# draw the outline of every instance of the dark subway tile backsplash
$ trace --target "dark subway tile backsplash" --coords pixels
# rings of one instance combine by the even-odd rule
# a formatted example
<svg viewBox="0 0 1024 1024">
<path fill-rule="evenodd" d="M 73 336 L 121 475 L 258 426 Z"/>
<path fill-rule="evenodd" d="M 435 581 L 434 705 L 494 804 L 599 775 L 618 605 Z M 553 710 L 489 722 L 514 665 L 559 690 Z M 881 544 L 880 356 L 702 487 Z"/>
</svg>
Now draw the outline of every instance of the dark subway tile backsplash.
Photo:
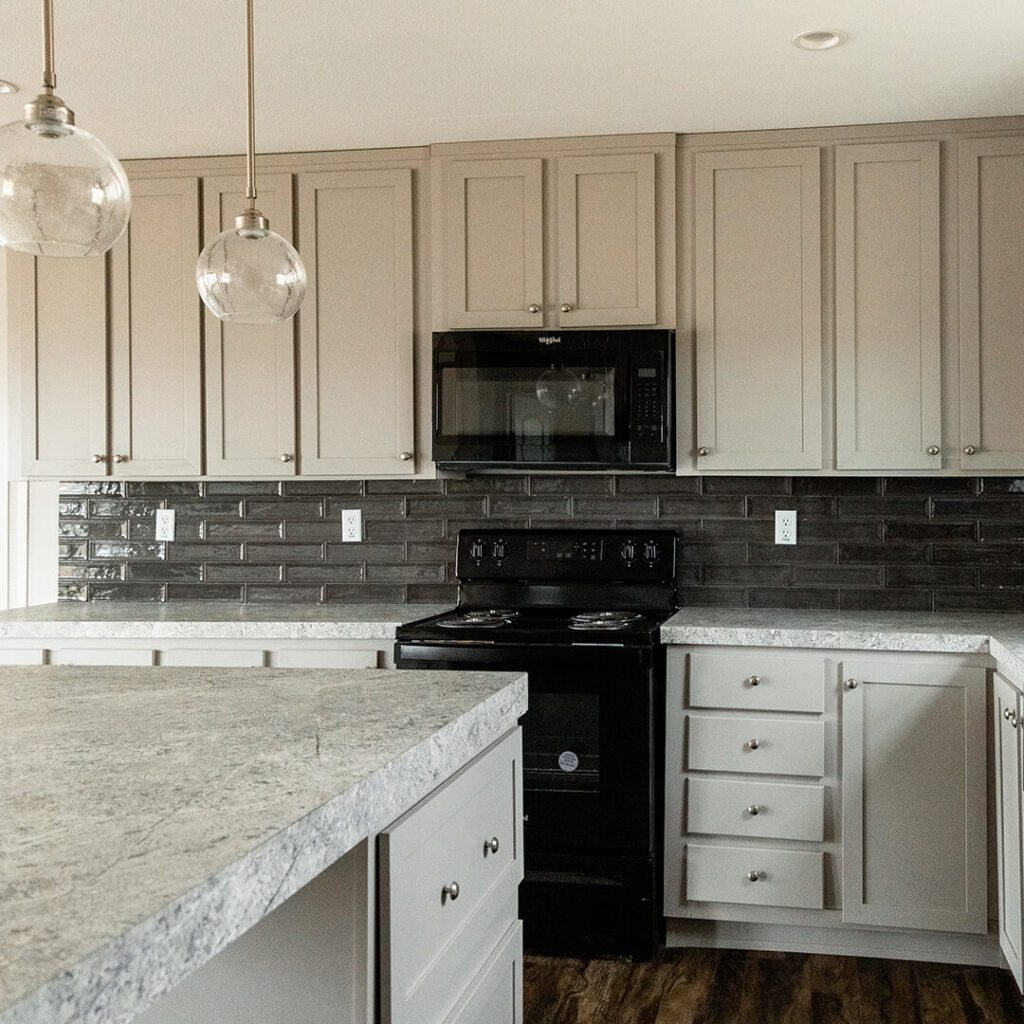
<svg viewBox="0 0 1024 1024">
<path fill-rule="evenodd" d="M 460 528 L 597 527 L 673 529 L 679 537 L 677 583 L 682 604 L 698 607 L 771 607 L 833 610 L 1024 611 L 1024 478 L 690 477 L 511 474 L 434 480 L 131 482 L 103 481 L 61 483 L 59 510 L 59 592 L 62 600 L 94 600 L 360 603 L 399 602 L 453 603 L 458 595 L 454 574 L 455 537 Z M 775 509 L 797 509 L 798 543 L 793 547 L 773 544 Z M 364 542 L 355 545 L 341 541 L 341 510 L 361 510 Z M 158 507 L 176 510 L 176 541 L 155 542 L 154 515 Z"/>
</svg>

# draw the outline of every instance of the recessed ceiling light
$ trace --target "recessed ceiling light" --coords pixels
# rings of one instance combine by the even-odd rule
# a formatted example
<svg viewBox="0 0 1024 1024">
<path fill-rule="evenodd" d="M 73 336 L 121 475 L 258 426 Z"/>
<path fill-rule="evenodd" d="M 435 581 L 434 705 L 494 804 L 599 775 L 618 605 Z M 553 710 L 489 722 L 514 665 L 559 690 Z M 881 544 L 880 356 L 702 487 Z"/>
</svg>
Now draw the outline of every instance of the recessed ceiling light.
<svg viewBox="0 0 1024 1024">
<path fill-rule="evenodd" d="M 792 43 L 799 48 L 807 50 L 820 50 L 832 48 L 843 42 L 844 37 L 837 31 L 825 29 L 803 31 L 793 38 Z"/>
<path fill-rule="evenodd" d="M 0 79 L 0 94 L 9 94 L 16 93 L 19 88 L 15 83 Z"/>
</svg>

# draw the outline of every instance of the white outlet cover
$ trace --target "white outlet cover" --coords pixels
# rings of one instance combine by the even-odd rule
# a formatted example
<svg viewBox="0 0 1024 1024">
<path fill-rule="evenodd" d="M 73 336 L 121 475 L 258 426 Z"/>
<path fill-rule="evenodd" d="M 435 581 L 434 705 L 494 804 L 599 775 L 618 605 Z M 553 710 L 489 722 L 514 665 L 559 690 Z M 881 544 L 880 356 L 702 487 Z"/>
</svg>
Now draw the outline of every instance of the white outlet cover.
<svg viewBox="0 0 1024 1024">
<path fill-rule="evenodd" d="M 775 544 L 796 545 L 797 525 L 796 519 L 797 515 L 795 510 L 775 510 Z"/>
<path fill-rule="evenodd" d="M 175 536 L 175 511 L 172 509 L 157 509 L 156 514 L 155 537 L 156 541 L 173 541 Z"/>
<path fill-rule="evenodd" d="M 361 509 L 344 509 L 342 512 L 342 542 L 362 542 Z"/>
</svg>

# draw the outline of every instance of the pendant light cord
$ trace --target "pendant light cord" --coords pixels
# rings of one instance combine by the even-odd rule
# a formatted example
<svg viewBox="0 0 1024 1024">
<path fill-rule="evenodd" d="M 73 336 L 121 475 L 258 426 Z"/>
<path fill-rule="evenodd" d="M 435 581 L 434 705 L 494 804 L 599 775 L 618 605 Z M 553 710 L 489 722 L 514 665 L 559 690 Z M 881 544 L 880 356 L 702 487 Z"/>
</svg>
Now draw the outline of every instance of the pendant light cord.
<svg viewBox="0 0 1024 1024">
<path fill-rule="evenodd" d="M 43 0 L 43 88 L 46 93 L 52 94 L 56 86 L 56 78 L 54 66 L 53 13 L 52 0 Z"/>
<path fill-rule="evenodd" d="M 247 20 L 247 104 L 248 126 L 247 153 L 247 186 L 246 193 L 250 210 L 255 210 L 256 193 L 255 172 L 255 128 L 254 105 L 254 43 L 253 20 L 253 0 L 246 0 Z"/>
</svg>

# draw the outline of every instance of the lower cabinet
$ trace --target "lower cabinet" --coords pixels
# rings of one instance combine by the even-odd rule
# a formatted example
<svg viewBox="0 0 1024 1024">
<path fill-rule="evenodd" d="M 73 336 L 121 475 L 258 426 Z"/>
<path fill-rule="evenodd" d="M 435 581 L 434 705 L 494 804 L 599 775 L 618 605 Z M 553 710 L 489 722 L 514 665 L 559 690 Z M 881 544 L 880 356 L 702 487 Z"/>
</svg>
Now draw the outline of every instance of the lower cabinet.
<svg viewBox="0 0 1024 1024">
<path fill-rule="evenodd" d="M 380 984 L 381 1024 L 478 1024 L 521 1024 L 521 934 L 517 917 L 518 884 L 522 879 L 521 731 L 517 730 L 490 749 L 383 832 L 378 841 L 380 892 Z"/>
<path fill-rule="evenodd" d="M 1022 911 L 1022 782 L 1024 778 L 1022 767 L 1022 715 L 1024 711 L 1024 695 L 1004 677 L 996 672 L 993 684 L 993 732 L 995 773 L 997 880 L 1000 947 L 1019 987 L 1024 987 L 1024 927 Z"/>
</svg>

